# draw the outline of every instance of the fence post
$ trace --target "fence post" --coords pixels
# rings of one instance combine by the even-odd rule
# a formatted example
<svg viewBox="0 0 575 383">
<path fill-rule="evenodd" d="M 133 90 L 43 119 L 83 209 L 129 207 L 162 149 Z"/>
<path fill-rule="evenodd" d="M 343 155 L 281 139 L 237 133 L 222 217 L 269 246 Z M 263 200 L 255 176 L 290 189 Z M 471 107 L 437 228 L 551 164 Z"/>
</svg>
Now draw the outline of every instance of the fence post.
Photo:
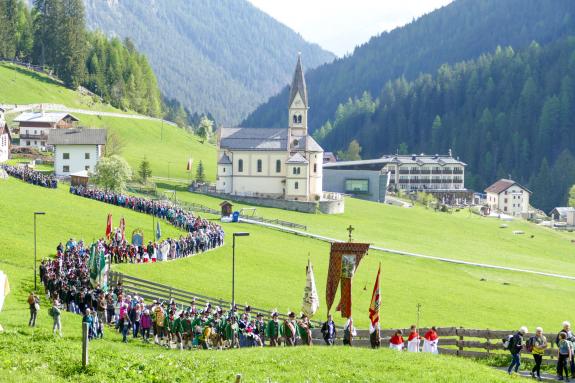
<svg viewBox="0 0 575 383">
<path fill-rule="evenodd" d="M 85 367 L 84 368 L 88 365 L 89 361 L 88 354 L 88 347 L 89 341 L 88 337 L 89 329 L 89 324 L 84 322 L 82 324 L 82 367 Z"/>
<path fill-rule="evenodd" d="M 459 356 L 460 354 L 460 350 L 462 353 L 463 349 L 463 343 L 464 339 L 463 332 L 463 327 L 460 327 L 460 330 L 462 331 L 458 331 L 459 338 L 459 342 L 457 354 Z"/>
</svg>

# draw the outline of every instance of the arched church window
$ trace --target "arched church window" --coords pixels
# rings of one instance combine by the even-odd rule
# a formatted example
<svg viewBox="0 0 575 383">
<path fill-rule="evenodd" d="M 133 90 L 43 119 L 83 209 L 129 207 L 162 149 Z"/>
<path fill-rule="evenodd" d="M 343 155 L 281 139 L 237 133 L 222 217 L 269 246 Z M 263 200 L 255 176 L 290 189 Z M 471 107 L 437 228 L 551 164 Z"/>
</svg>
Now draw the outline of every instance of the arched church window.
<svg viewBox="0 0 575 383">
<path fill-rule="evenodd" d="M 293 123 L 297 123 L 298 119 L 296 115 L 294 113 L 293 118 Z"/>
<path fill-rule="evenodd" d="M 239 159 L 238 164 L 238 172 L 243 172 L 243 159 Z"/>
<path fill-rule="evenodd" d="M 297 123 L 300 124 L 302 123 L 302 115 L 298 115 L 297 118 Z"/>
<path fill-rule="evenodd" d="M 296 190 L 299 189 L 299 184 L 296 180 L 295 185 L 296 186 L 294 186 Z"/>
</svg>

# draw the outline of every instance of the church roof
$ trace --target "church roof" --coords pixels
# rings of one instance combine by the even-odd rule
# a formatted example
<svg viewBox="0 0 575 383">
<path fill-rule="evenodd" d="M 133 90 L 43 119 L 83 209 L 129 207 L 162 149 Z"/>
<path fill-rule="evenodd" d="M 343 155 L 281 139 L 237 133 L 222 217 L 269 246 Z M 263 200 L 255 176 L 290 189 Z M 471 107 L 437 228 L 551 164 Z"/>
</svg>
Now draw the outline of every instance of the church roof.
<svg viewBox="0 0 575 383">
<path fill-rule="evenodd" d="M 287 160 L 286 163 L 291 164 L 307 164 L 309 163 L 308 160 L 299 153 L 296 153 Z"/>
<path fill-rule="evenodd" d="M 228 164 L 232 164 L 232 162 L 227 154 L 224 153 L 221 157 L 219 161 L 218 160 L 218 164 L 223 165 Z"/>
<path fill-rule="evenodd" d="M 307 91 L 301 59 L 301 55 L 299 55 L 298 58 L 295 71 L 291 86 L 290 95 L 289 106 L 291 106 L 297 94 L 299 93 L 306 108 L 308 106 Z"/>
<path fill-rule="evenodd" d="M 265 150 L 270 151 L 287 150 L 288 129 L 282 128 L 273 129 L 269 128 L 221 128 L 220 148 L 224 149 L 247 150 Z"/>
<path fill-rule="evenodd" d="M 306 149 L 307 151 L 316 152 L 323 152 L 323 148 L 318 144 L 312 136 L 307 136 L 306 141 L 307 146 Z"/>
</svg>

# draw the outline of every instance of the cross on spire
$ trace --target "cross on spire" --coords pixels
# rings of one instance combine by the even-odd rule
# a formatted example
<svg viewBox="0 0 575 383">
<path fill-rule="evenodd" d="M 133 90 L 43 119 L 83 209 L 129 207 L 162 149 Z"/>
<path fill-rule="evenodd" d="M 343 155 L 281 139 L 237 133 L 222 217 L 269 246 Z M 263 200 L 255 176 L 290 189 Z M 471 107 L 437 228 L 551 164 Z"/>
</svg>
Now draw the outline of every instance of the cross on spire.
<svg viewBox="0 0 575 383">
<path fill-rule="evenodd" d="M 349 242 L 352 242 L 352 233 L 355 229 L 352 225 L 348 225 L 350 226 L 346 229 L 348 231 L 349 235 Z"/>
</svg>

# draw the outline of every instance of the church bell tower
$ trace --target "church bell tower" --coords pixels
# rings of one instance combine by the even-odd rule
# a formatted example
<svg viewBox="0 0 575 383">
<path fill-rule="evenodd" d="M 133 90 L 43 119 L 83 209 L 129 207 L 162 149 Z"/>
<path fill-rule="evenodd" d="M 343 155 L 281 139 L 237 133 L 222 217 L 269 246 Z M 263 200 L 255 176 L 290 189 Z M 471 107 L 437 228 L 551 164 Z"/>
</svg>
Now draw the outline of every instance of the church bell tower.
<svg viewBox="0 0 575 383">
<path fill-rule="evenodd" d="M 301 59 L 301 53 L 299 53 L 294 75 L 291 86 L 289 104 L 289 128 L 291 137 L 302 137 L 307 135 L 307 127 L 308 99 L 306 86 Z"/>
</svg>

